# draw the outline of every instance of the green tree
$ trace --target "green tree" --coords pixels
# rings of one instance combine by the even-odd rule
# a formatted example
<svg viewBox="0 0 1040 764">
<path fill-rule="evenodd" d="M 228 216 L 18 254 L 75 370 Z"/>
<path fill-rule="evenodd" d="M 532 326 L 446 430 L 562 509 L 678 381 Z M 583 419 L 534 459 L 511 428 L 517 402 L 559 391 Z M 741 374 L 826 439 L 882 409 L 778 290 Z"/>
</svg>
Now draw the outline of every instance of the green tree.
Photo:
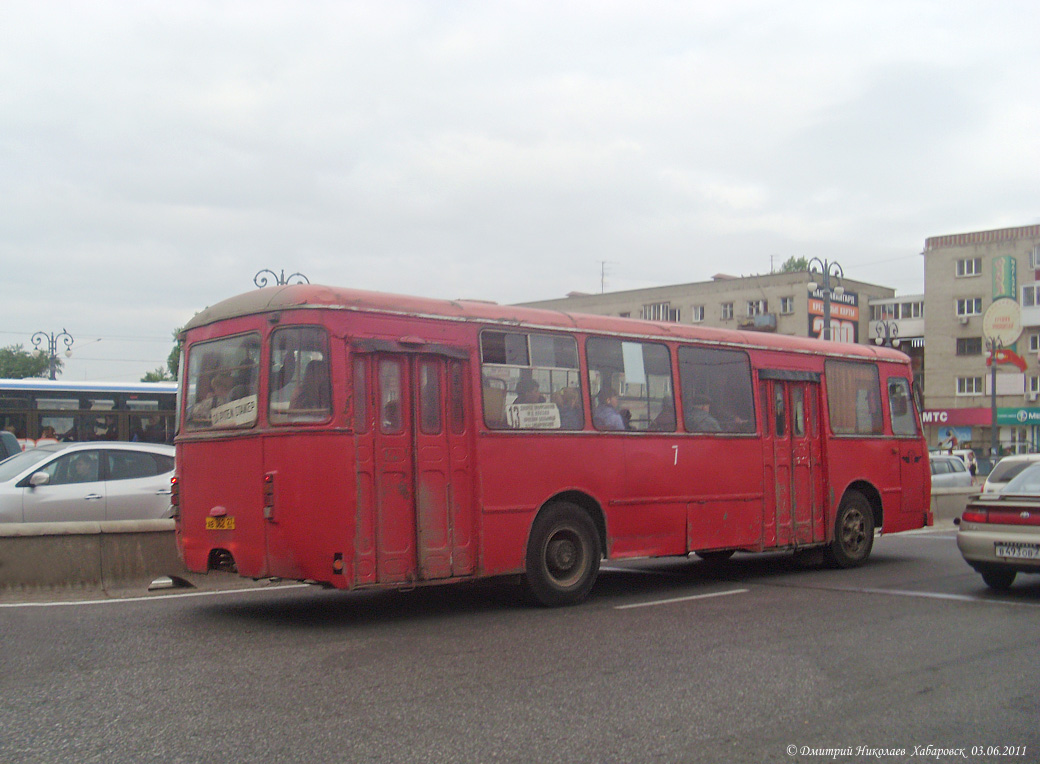
<svg viewBox="0 0 1040 764">
<path fill-rule="evenodd" d="M 176 381 L 178 377 L 179 367 L 182 345 L 180 338 L 181 328 L 179 328 L 173 332 L 174 346 L 167 359 L 166 368 L 158 367 L 154 370 L 149 372 L 142 378 L 142 382 Z"/>
<path fill-rule="evenodd" d="M 809 259 L 803 256 L 801 257 L 790 256 L 780 267 L 780 272 L 784 273 L 793 272 L 807 272 L 809 269 Z"/>
<path fill-rule="evenodd" d="M 143 382 L 157 382 L 170 381 L 175 379 L 168 371 L 166 368 L 160 366 L 154 370 L 147 373 L 145 375 L 141 380 Z"/>
<path fill-rule="evenodd" d="M 18 344 L 0 348 L 0 378 L 14 379 L 35 378 L 45 378 L 49 377 L 50 361 L 48 355 L 24 350 L 22 344 Z M 59 357 L 55 362 L 56 372 L 60 372 L 63 366 L 63 361 Z"/>
</svg>

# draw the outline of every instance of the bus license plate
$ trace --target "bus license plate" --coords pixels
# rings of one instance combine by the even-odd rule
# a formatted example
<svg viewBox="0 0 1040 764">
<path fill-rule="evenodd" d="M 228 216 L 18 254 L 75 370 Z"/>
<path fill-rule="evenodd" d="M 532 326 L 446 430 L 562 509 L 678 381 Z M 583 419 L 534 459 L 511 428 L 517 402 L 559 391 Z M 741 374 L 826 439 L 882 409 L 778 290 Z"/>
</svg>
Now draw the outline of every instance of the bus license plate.
<svg viewBox="0 0 1040 764">
<path fill-rule="evenodd" d="M 235 518 L 232 516 L 221 516 L 219 517 L 207 517 L 205 520 L 205 526 L 206 530 L 235 530 Z"/>
<path fill-rule="evenodd" d="M 1006 558 L 1033 559 L 1040 559 L 1040 544 L 1017 542 L 995 542 L 995 552 L 996 556 Z"/>
</svg>

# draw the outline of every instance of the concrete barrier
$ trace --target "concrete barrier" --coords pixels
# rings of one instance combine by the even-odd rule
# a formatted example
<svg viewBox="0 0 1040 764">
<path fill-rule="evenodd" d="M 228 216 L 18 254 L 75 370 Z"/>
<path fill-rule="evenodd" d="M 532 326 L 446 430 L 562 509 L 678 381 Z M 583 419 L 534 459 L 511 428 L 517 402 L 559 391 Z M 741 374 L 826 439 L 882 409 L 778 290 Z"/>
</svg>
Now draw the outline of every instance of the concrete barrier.
<svg viewBox="0 0 1040 764">
<path fill-rule="evenodd" d="M 142 521 L 0 524 L 0 594 L 59 589 L 76 590 L 122 590 L 133 588 L 145 590 L 153 580 L 164 576 L 198 585 L 210 576 L 189 574 L 175 551 L 174 520 L 146 520 Z M 970 499 L 979 494 L 980 487 L 932 489 L 931 506 L 935 523 L 959 517 Z M 216 576 L 222 584 L 234 584 L 236 577 L 229 575 Z M 239 585 L 245 585 L 244 581 L 237 579 Z"/>
<path fill-rule="evenodd" d="M 39 589 L 118 589 L 142 585 L 145 589 L 150 581 L 161 576 L 187 578 L 187 573 L 176 552 L 173 519 L 136 521 L 0 524 L 0 593 Z"/>
<path fill-rule="evenodd" d="M 948 521 L 961 516 L 968 502 L 973 498 L 979 495 L 981 491 L 981 485 L 964 488 L 933 488 L 931 494 L 931 508 L 934 520 L 937 524 L 940 520 Z"/>
</svg>

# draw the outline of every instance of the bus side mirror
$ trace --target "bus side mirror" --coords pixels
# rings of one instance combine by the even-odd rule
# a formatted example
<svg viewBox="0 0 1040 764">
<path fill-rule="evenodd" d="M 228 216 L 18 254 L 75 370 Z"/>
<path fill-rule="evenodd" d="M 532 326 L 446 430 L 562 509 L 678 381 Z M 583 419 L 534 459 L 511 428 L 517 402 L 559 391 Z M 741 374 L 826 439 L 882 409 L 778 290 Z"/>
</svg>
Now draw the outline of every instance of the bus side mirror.
<svg viewBox="0 0 1040 764">
<path fill-rule="evenodd" d="M 50 477 L 48 473 L 42 471 L 33 474 L 30 479 L 30 486 L 33 487 L 43 486 L 49 483 Z"/>
</svg>

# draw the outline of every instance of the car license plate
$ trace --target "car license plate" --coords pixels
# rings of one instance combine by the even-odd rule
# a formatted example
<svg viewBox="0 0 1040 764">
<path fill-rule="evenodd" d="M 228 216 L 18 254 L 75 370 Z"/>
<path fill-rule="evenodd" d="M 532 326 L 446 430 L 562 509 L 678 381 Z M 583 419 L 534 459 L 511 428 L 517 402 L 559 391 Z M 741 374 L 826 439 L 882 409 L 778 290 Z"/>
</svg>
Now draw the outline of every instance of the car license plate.
<svg viewBox="0 0 1040 764">
<path fill-rule="evenodd" d="M 997 557 L 1026 559 L 1040 559 L 1040 544 L 1019 542 L 995 542 L 995 553 Z"/>
<path fill-rule="evenodd" d="M 232 516 L 221 516 L 219 517 L 207 517 L 205 520 L 205 526 L 206 530 L 235 530 L 235 518 Z"/>
</svg>

